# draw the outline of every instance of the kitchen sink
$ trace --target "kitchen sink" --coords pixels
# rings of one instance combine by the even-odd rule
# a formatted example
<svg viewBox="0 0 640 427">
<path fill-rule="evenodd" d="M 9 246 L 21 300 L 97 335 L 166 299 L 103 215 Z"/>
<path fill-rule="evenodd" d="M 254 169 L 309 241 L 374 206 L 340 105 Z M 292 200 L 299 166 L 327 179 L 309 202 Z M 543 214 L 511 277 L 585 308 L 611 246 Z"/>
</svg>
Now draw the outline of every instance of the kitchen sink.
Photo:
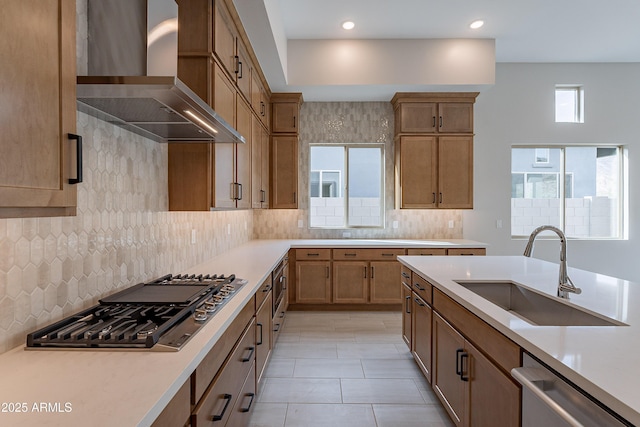
<svg viewBox="0 0 640 427">
<path fill-rule="evenodd" d="M 500 307 L 530 323 L 542 326 L 627 326 L 626 324 L 599 314 L 587 311 L 555 297 L 540 293 L 512 281 L 455 281 L 460 285 Z"/>
</svg>

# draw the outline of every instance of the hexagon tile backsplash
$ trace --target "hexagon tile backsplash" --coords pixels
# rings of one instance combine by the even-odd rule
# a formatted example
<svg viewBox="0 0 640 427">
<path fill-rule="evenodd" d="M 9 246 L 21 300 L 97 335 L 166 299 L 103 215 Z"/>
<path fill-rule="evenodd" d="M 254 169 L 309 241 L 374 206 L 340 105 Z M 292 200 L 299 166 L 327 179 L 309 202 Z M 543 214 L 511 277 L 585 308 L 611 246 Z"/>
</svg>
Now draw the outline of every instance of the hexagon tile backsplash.
<svg viewBox="0 0 640 427">
<path fill-rule="evenodd" d="M 78 208 L 76 217 L 0 219 L 0 353 L 23 343 L 28 332 L 96 303 L 99 298 L 136 283 L 171 272 L 178 272 L 247 241 L 252 237 L 253 215 L 251 211 L 207 212 L 167 212 L 167 146 L 146 139 L 82 113 L 78 113 L 78 133 L 84 136 L 84 182 L 78 186 Z M 196 230 L 196 244 L 191 244 L 191 230 Z"/>
</svg>

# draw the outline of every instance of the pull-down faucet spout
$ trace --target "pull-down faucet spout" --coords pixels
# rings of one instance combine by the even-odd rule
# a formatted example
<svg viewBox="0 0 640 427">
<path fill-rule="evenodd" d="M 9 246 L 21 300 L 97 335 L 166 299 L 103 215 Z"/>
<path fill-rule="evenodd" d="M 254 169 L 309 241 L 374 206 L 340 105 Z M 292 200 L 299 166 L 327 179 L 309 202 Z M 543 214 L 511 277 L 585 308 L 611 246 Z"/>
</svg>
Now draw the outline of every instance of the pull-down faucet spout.
<svg viewBox="0 0 640 427">
<path fill-rule="evenodd" d="M 559 284 L 558 282 L 557 296 L 562 298 L 569 299 L 569 292 L 579 294 L 581 293 L 581 289 L 575 286 L 567 273 L 566 250 L 566 239 L 564 233 L 556 227 L 549 225 L 544 225 L 535 229 L 531 234 L 523 255 L 529 257 L 531 257 L 535 240 L 538 235 L 539 234 L 544 231 L 552 231 L 556 233 L 560 239 L 561 246 L 560 257 Z"/>
</svg>

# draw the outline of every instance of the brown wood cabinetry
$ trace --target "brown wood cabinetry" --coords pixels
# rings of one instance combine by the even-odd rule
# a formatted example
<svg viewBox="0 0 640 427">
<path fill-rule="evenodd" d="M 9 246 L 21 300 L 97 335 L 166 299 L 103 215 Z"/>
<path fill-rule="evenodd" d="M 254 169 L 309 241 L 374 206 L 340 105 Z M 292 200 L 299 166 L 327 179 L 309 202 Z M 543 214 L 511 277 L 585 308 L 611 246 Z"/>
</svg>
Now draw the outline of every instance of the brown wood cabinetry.
<svg viewBox="0 0 640 427">
<path fill-rule="evenodd" d="M 151 427 L 169 427 L 184 426 L 188 422 L 191 412 L 190 398 L 191 384 L 189 380 L 187 380 L 168 404 L 156 420 L 152 423 Z"/>
<path fill-rule="evenodd" d="M 465 426 L 488 426 L 501 425 L 518 426 L 520 422 L 520 389 L 509 376 L 510 369 L 521 365 L 521 349 L 514 343 L 438 290 L 434 289 L 433 339 L 432 384 L 434 390 L 456 425 Z"/>
<path fill-rule="evenodd" d="M 256 312 L 256 375 L 255 379 L 256 383 L 260 382 L 265 367 L 272 349 L 272 341 L 273 319 L 272 313 L 273 308 L 271 284 L 258 290 L 256 297 L 256 304 L 260 293 L 264 295 L 267 289 L 266 296 L 262 300 Z"/>
<path fill-rule="evenodd" d="M 443 248 L 408 248 L 407 251 L 407 255 L 433 256 L 443 256 L 447 255 L 447 249 Z"/>
<path fill-rule="evenodd" d="M 3 96 L 0 102 L 3 124 L 0 142 L 0 217 L 55 216 L 76 215 L 77 188 L 70 180 L 78 177 L 77 142 L 68 137 L 76 132 L 76 15 L 75 2 L 71 0 L 54 1 L 12 1 L 4 3 L 0 22 L 6 35 L 0 42 L 0 53 L 4 59 L 0 72 L 3 88 Z M 35 31 L 24 31 L 31 28 Z"/>
<path fill-rule="evenodd" d="M 368 263 L 365 261 L 333 261 L 333 303 L 339 303 L 363 304 L 368 302 L 368 278 Z"/>
<path fill-rule="evenodd" d="M 300 261 L 296 260 L 296 276 L 295 303 L 300 304 L 326 304 L 331 303 L 331 265 L 330 261 Z"/>
<path fill-rule="evenodd" d="M 395 138 L 396 144 L 396 206 L 400 208 L 430 208 L 471 209 L 473 205 L 473 106 L 477 93 L 397 93 L 392 100 L 396 118 Z"/>
<path fill-rule="evenodd" d="M 178 73 L 179 77 L 245 138 L 246 144 L 202 144 L 198 149 L 171 147 L 179 144 L 170 144 L 169 157 L 169 210 L 190 210 L 268 208 L 269 154 L 268 123 L 266 113 L 270 92 L 238 16 L 231 0 L 199 0 L 187 1 L 179 0 Z M 254 103 L 254 84 L 257 92 L 257 109 Z M 262 130 L 253 123 L 264 123 Z M 196 151 L 203 156 L 194 159 Z M 252 181 L 256 186 L 255 192 L 252 187 Z"/>
<path fill-rule="evenodd" d="M 486 255 L 486 249 L 482 248 L 453 248 L 447 250 L 448 255 L 453 256 L 476 256 L 480 255 L 482 256 Z"/>
<path fill-rule="evenodd" d="M 409 281 L 405 282 L 403 278 L 402 285 L 403 306 L 402 319 L 402 336 L 403 340 L 407 345 L 410 351 L 412 347 L 412 315 L 411 317 L 412 309 L 412 294 L 411 287 L 408 285 Z"/>
<path fill-rule="evenodd" d="M 414 292 L 412 296 L 412 312 L 411 316 L 412 328 L 411 350 L 415 360 L 429 382 L 431 382 L 432 334 L 432 307 L 423 299 Z"/>
<path fill-rule="evenodd" d="M 294 135 L 274 135 L 272 136 L 271 159 L 271 198 L 270 207 L 277 209 L 297 209 L 298 205 L 298 137 Z"/>
<path fill-rule="evenodd" d="M 297 209 L 298 205 L 298 145 L 299 109 L 302 102 L 302 93 L 274 93 L 271 98 L 272 112 L 271 182 L 271 208 Z"/>
</svg>

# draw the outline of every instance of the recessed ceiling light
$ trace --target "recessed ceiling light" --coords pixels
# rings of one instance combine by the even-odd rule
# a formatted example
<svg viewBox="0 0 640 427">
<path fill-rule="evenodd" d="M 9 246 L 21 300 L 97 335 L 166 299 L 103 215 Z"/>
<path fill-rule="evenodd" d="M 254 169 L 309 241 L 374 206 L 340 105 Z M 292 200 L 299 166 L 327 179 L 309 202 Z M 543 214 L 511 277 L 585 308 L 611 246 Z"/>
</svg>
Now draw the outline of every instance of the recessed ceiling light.
<svg viewBox="0 0 640 427">
<path fill-rule="evenodd" d="M 468 26 L 472 29 L 477 29 L 483 26 L 484 25 L 484 21 L 482 20 L 477 20 L 475 21 L 474 21 Z"/>
<path fill-rule="evenodd" d="M 346 30 L 351 30 L 355 27 L 355 23 L 352 21 L 346 21 L 342 23 L 342 28 Z"/>
</svg>

